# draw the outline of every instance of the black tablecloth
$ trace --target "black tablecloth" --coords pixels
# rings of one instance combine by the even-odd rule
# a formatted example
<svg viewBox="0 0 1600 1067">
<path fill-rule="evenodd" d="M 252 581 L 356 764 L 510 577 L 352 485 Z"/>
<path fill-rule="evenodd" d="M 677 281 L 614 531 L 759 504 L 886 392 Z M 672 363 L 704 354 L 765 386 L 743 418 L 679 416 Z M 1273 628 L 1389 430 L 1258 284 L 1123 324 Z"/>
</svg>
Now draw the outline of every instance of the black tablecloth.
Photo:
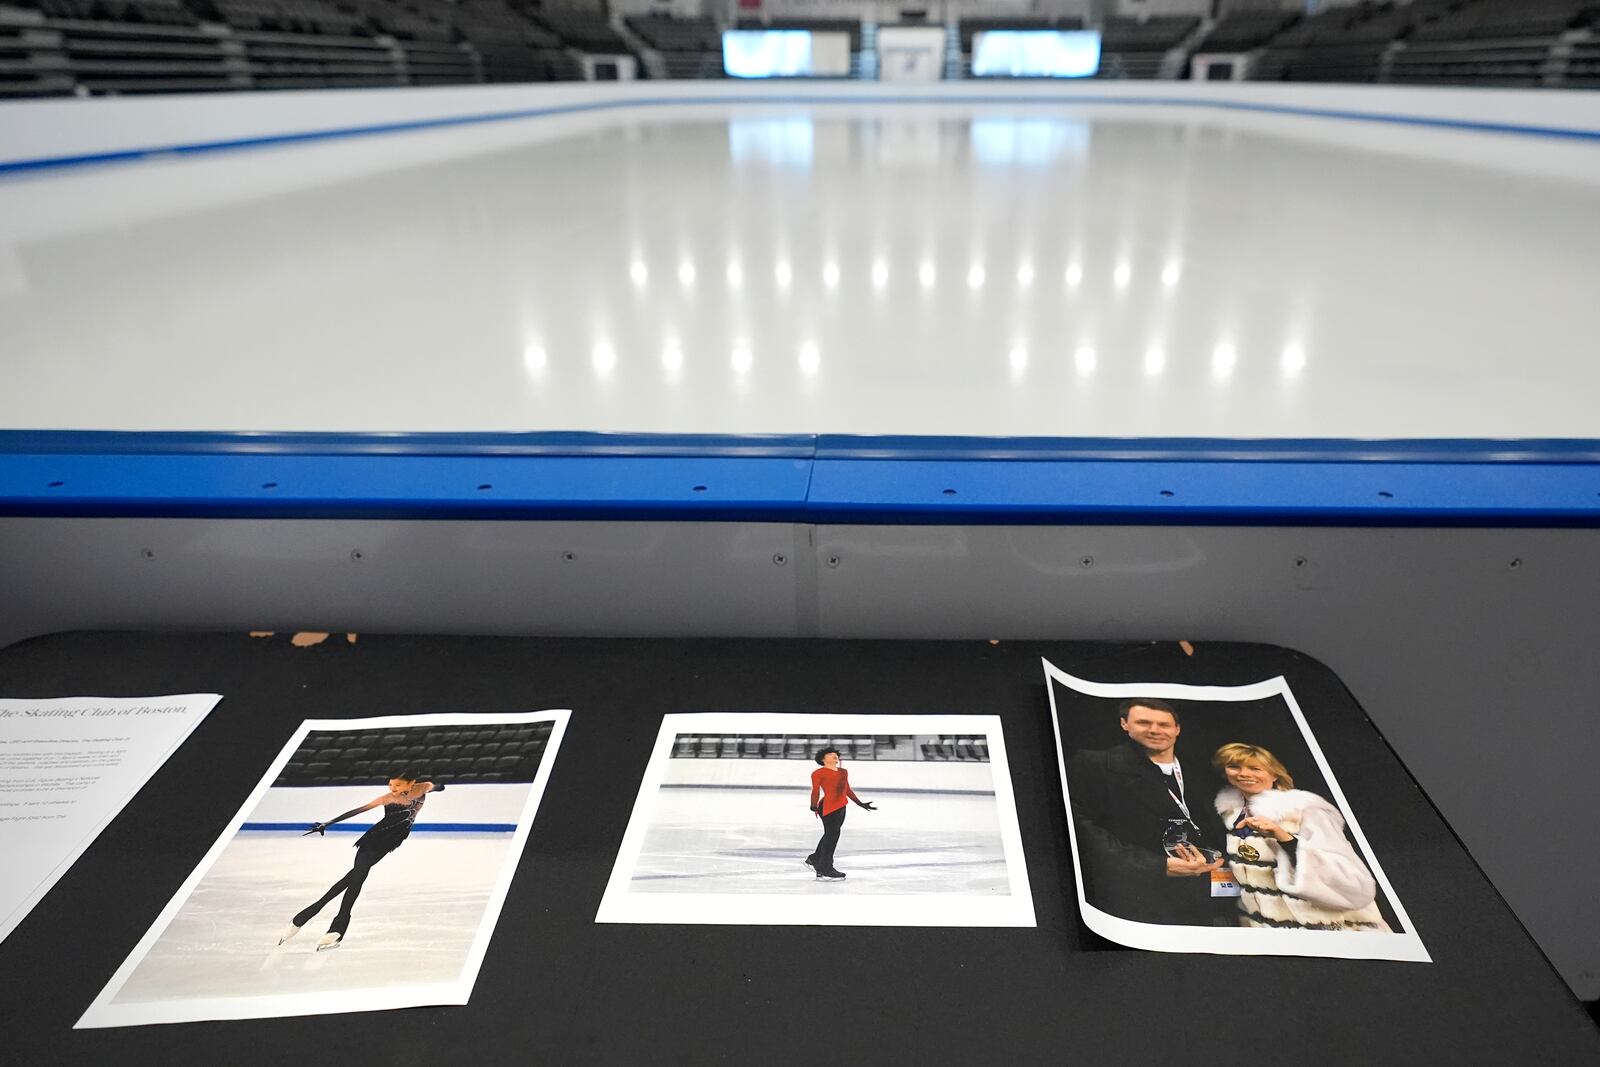
<svg viewBox="0 0 1600 1067">
<path fill-rule="evenodd" d="M 353 1063 L 907 1063 L 1062 1062 L 1597 1061 L 1599 1032 L 1336 677 L 1312 659 L 1268 646 L 1200 644 L 1189 657 L 1176 644 L 514 639 L 365 636 L 294 649 L 285 637 L 85 633 L 47 637 L 0 650 L 0 696 L 127 696 L 220 691 L 222 703 L 0 948 L 0 1063 Z M 571 707 L 572 720 L 469 1006 L 299 1018 L 74 1031 L 72 1025 L 235 813 L 300 720 L 443 711 L 512 711 Z M 596 925 L 593 920 L 664 712 L 749 711 L 996 714 L 1002 717 L 1039 926 L 1035 929 L 851 928 Z M 1146 953 L 1110 945 L 1080 924 L 1040 656 L 1089 679 L 1235 685 L 1285 675 L 1434 964 Z M 1553 872 L 1560 844 L 1544 845 Z"/>
</svg>

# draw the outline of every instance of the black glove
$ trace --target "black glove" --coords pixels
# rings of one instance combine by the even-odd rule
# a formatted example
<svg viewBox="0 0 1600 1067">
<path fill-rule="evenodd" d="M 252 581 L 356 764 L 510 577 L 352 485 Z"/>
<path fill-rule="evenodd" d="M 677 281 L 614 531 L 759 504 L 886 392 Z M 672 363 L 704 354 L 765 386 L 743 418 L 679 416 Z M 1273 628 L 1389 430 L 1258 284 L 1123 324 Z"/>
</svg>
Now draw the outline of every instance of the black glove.
<svg viewBox="0 0 1600 1067">
<path fill-rule="evenodd" d="M 810 811 L 814 814 L 820 814 L 820 810 L 819 806 L 815 805 L 810 805 Z"/>
<path fill-rule="evenodd" d="M 325 831 L 327 827 L 327 823 L 315 822 L 309 829 L 302 834 L 302 836 L 309 836 L 312 834 L 316 834 L 320 836 L 325 836 Z"/>
<path fill-rule="evenodd" d="M 862 802 L 861 805 L 864 809 L 869 810 L 877 810 L 875 805 L 871 802 Z"/>
<path fill-rule="evenodd" d="M 443 792 L 447 786 L 438 783 L 434 783 L 431 792 Z"/>
</svg>

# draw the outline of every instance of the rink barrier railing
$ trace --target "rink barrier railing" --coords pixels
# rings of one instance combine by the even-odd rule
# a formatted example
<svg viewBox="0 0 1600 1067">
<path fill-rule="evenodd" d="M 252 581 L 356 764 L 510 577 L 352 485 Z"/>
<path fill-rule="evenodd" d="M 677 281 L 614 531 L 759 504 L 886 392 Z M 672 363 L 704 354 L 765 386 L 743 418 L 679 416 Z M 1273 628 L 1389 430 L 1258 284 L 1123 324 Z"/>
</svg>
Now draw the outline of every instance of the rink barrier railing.
<svg viewBox="0 0 1600 1067">
<path fill-rule="evenodd" d="M 1455 526 L 1600 527 L 1600 440 L 1295 440 L 879 437 L 819 435 L 748 436 L 589 434 L 307 434 L 0 431 L 0 515 L 28 517 L 717 521 L 883 524 L 1072 524 Z"/>
<path fill-rule="evenodd" d="M 164 100 L 26 101 L 0 111 L 0 173 L 46 170 L 291 145 L 622 110 L 704 106 L 865 105 L 869 106 L 974 105 L 1162 107 L 1360 122 L 1600 143 L 1600 104 L 1583 91 L 1452 90 L 1381 86 L 1289 86 L 1259 83 L 1222 87 L 1173 83 L 1146 86 L 1062 85 L 1043 92 L 1033 85 L 933 85 L 915 90 L 863 91 L 858 87 L 712 86 L 690 82 L 677 87 L 614 85 L 600 87 L 559 85 L 459 86 L 447 95 L 436 88 L 365 90 L 306 91 L 296 94 L 197 94 Z"/>
</svg>

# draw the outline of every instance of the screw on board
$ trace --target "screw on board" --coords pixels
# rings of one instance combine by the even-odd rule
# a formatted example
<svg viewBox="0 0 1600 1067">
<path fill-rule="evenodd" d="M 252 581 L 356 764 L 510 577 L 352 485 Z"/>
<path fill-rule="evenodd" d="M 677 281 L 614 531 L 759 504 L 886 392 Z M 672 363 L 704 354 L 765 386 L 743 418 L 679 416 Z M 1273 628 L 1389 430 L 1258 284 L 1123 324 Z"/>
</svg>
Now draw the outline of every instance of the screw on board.
<svg viewBox="0 0 1600 1067">
<path fill-rule="evenodd" d="M 1301 556 L 1297 556 L 1294 560 L 1294 566 L 1297 568 L 1304 568 L 1308 563 L 1307 557 Z"/>
<path fill-rule="evenodd" d="M 827 557 L 827 565 L 830 567 L 839 567 L 842 558 L 836 554 L 832 554 Z"/>
<path fill-rule="evenodd" d="M 1080 559 L 1080 566 L 1084 568 L 1092 568 L 1095 564 L 1094 557 L 1086 555 Z"/>
<path fill-rule="evenodd" d="M 154 560 L 155 554 L 151 548 L 144 548 L 139 552 L 142 559 L 147 561 Z"/>
<path fill-rule="evenodd" d="M 561 558 L 565 561 L 572 561 L 575 559 L 575 555 L 572 551 L 568 550 L 561 553 Z"/>
<path fill-rule="evenodd" d="M 787 562 L 787 557 L 782 553 L 775 553 L 772 558 L 773 563 L 778 566 L 784 566 Z"/>
<path fill-rule="evenodd" d="M 350 554 L 350 559 L 355 562 L 361 562 L 364 558 L 364 554 L 362 550 L 358 549 L 353 549 Z"/>
<path fill-rule="evenodd" d="M 1519 568 L 1523 565 L 1523 561 L 1519 556 L 1510 560 L 1509 566 L 1514 569 Z"/>
</svg>

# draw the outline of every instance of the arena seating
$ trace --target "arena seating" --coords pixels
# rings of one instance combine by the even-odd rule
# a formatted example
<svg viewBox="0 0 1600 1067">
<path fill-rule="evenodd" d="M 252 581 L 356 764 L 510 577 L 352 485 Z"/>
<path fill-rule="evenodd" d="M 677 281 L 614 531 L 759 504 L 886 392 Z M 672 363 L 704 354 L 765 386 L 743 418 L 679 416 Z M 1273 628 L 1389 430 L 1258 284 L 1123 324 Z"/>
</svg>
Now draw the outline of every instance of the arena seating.
<svg viewBox="0 0 1600 1067">
<path fill-rule="evenodd" d="M 1257 12 L 1251 11 L 1226 16 L 1215 24 L 1195 48 L 1196 52 L 1230 53 L 1247 52 L 1261 46 L 1300 20 L 1299 14 L 1276 12 Z"/>
<path fill-rule="evenodd" d="M 617 33 L 604 14 L 591 11 L 559 10 L 545 11 L 538 16 L 538 21 L 566 45 L 593 54 L 629 54 L 629 49 L 626 43 Z"/>
<path fill-rule="evenodd" d="M 502 83 L 582 78 L 582 55 L 619 55 L 643 48 L 639 76 L 723 77 L 719 20 L 651 14 L 631 16 L 620 33 L 599 0 L 561 0 L 569 6 L 551 7 L 548 0 L 0 0 L 0 97 L 228 90 Z M 1200 19 L 1184 16 L 1106 19 L 1102 28 L 1101 78 L 1180 77 L 1188 54 L 1237 51 L 1251 57 L 1245 72 L 1251 80 L 1600 88 L 1600 0 L 1363 0 L 1326 8 L 1311 16 L 1260 10 L 1226 13 L 1197 40 Z M 967 76 L 974 36 L 989 29 L 1082 29 L 1077 17 L 1004 16 L 964 18 L 952 29 L 962 57 L 950 76 Z M 863 62 L 864 26 L 857 19 L 743 17 L 738 27 L 849 33 L 852 78 L 873 68 Z"/>
<path fill-rule="evenodd" d="M 630 16 L 625 23 L 648 46 L 661 55 L 667 75 L 672 78 L 714 78 L 723 76 L 721 52 L 721 30 L 711 18 L 681 18 L 663 15 Z"/>
<path fill-rule="evenodd" d="M 1157 16 L 1144 19 L 1113 17 L 1106 20 L 1102 30 L 1100 77 L 1150 79 L 1159 77 L 1165 56 L 1199 28 L 1200 18 L 1184 16 Z"/>
<path fill-rule="evenodd" d="M 823 737 L 810 734 L 739 734 L 680 734 L 675 738 L 671 757 L 686 759 L 776 759 L 813 761 L 817 752 L 830 747 L 836 748 L 845 761 L 882 761 L 933 760 L 977 762 L 989 762 L 987 739 L 981 736 L 914 737 L 909 735 L 857 735 L 838 737 Z"/>
<path fill-rule="evenodd" d="M 278 786 L 382 785 L 401 772 L 446 784 L 484 782 L 532 782 L 553 729 L 549 722 L 518 725 L 410 727 L 357 733 L 312 731 L 296 750 L 273 785 Z"/>
</svg>

